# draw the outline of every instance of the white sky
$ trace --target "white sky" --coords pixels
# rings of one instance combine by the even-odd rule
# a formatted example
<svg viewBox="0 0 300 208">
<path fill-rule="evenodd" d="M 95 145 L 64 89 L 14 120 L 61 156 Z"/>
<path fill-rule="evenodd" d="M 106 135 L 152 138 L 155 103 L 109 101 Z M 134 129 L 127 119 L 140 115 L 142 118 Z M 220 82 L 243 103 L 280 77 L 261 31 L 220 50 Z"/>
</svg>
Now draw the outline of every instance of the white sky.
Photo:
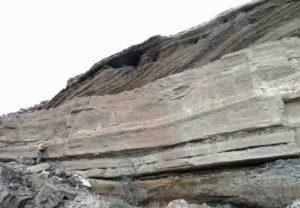
<svg viewBox="0 0 300 208">
<path fill-rule="evenodd" d="M 248 0 L 129 0 L 0 0 L 0 114 L 12 112 L 24 107 L 28 107 L 38 103 L 43 100 L 48 100 L 65 87 L 66 83 L 69 78 L 86 71 L 95 63 L 106 57 L 130 46 L 141 42 L 156 34 L 165 35 L 172 35 L 209 20 L 221 12 L 250 1 Z"/>
</svg>

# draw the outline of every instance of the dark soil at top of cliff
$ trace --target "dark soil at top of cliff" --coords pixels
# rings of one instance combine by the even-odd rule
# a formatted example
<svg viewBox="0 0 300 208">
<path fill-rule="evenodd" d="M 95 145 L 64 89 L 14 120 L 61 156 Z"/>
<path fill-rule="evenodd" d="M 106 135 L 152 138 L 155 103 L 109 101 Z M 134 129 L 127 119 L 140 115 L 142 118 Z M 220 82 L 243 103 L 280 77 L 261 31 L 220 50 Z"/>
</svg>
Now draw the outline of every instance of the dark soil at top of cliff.
<svg viewBox="0 0 300 208">
<path fill-rule="evenodd" d="M 121 52 L 102 60 L 94 65 L 85 73 L 77 76 L 69 80 L 66 88 L 61 91 L 51 100 L 42 107 L 47 109 L 56 107 L 75 97 L 80 97 L 97 95 L 114 94 L 140 87 L 157 79 L 192 68 L 198 67 L 219 59 L 222 55 L 242 49 L 258 43 L 280 39 L 284 37 L 296 36 L 300 36 L 300 1 L 296 0 L 260 0 L 220 14 L 217 18 L 205 24 L 170 37 L 155 36 L 140 44 L 131 47 Z"/>
</svg>

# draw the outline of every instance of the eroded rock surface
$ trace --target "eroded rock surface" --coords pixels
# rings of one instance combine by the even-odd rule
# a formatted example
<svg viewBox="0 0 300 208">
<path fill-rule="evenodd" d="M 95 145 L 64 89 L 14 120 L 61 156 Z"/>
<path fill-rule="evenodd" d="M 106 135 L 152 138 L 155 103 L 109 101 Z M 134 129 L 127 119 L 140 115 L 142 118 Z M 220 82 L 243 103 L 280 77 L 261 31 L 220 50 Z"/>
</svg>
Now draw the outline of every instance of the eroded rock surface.
<svg viewBox="0 0 300 208">
<path fill-rule="evenodd" d="M 119 93 L 128 90 L 143 86 L 148 83 L 156 80 L 160 78 L 192 68 L 196 68 L 202 66 L 218 59 L 223 55 L 231 52 L 240 50 L 253 45 L 273 40 L 278 40 L 284 37 L 299 36 L 300 22 L 300 2 L 297 0 L 263 0 L 259 1 L 255 1 L 239 8 L 225 12 L 213 20 L 207 23 L 191 29 L 175 36 L 167 37 L 156 36 L 151 38 L 143 43 L 129 48 L 117 54 L 107 58 L 95 64 L 90 70 L 83 74 L 70 79 L 67 87 L 55 96 L 48 104 L 44 105 L 45 108 L 50 108 L 58 106 L 73 98 L 78 97 L 111 94 Z"/>
<path fill-rule="evenodd" d="M 281 208 L 286 207 L 294 201 L 299 198 L 300 192 L 300 159 L 290 159 L 288 160 L 280 160 L 260 165 L 250 166 L 246 168 L 234 168 L 210 170 L 199 172 L 163 175 L 160 177 L 147 177 L 134 181 L 129 184 L 132 194 L 136 197 L 135 200 L 142 204 L 151 201 L 161 200 L 170 201 L 173 199 L 185 199 L 191 202 L 206 203 L 210 206 L 215 207 L 220 207 L 259 208 L 263 207 L 268 208 Z M 113 181 L 94 179 L 90 181 L 93 183 L 94 191 L 102 194 L 109 193 L 116 196 L 124 192 L 124 181 Z"/>
<path fill-rule="evenodd" d="M 224 56 L 219 60 L 208 65 L 164 78 L 136 90 L 108 96 L 97 96 L 74 99 L 54 109 L 37 111 L 32 113 L 16 114 L 1 118 L 0 131 L 1 136 L 0 159 L 4 161 L 31 159 L 36 157 L 36 142 L 43 138 L 48 146 L 45 158 L 52 166 L 79 172 L 89 178 L 107 179 L 109 181 L 101 181 L 101 191 L 107 185 L 111 188 L 111 180 L 120 180 L 126 177 L 132 180 L 145 176 L 158 177 L 162 174 L 170 174 L 176 172 L 190 172 L 236 165 L 257 164 L 281 158 L 298 157 L 300 153 L 299 142 L 300 110 L 300 38 L 286 38 L 280 41 L 269 42 Z M 244 171 L 228 175 L 222 173 L 212 180 L 211 174 L 204 179 L 196 176 L 191 179 L 183 179 L 184 183 L 203 184 L 203 180 L 207 182 L 208 189 L 190 186 L 180 192 L 181 182 L 178 186 L 176 193 L 170 192 L 181 198 L 194 196 L 190 192 L 197 193 L 194 197 L 199 196 L 215 198 L 225 191 L 235 203 L 250 207 L 283 207 L 300 196 L 298 170 L 278 175 L 274 171 L 258 177 L 255 171 L 250 173 L 251 179 L 247 178 Z M 168 187 L 169 181 L 160 179 L 147 182 L 143 181 L 137 182 L 133 190 L 140 190 L 139 185 L 144 186 L 146 191 L 157 184 Z M 242 180 L 247 180 L 256 185 L 248 187 Z M 224 181 L 228 182 L 231 191 L 224 189 Z M 242 179 L 236 181 L 231 177 L 235 174 Z M 262 186 L 260 192 L 254 187 L 258 185 Z M 157 197 L 167 197 L 159 193 Z M 290 167 L 283 167 L 284 172 Z M 110 189 L 106 194 L 113 194 Z M 125 191 L 120 186 L 119 191 Z"/>
<path fill-rule="evenodd" d="M 48 160 L 60 160 L 60 165 L 71 170 L 80 170 L 89 177 L 108 178 L 115 178 L 125 176 L 139 176 L 165 172 L 221 166 L 225 164 L 242 163 L 249 161 L 260 161 L 299 155 L 299 118 L 300 66 L 299 62 L 300 40 L 296 38 L 288 38 L 281 41 L 270 42 L 224 56 L 219 60 L 198 69 L 190 70 L 157 81 L 139 89 L 111 96 L 98 96 L 75 99 L 55 109 L 38 111 L 31 113 L 13 115 L 1 119 L 0 132 L 1 136 L 0 159 L 5 161 L 36 157 L 36 148 L 35 143 L 42 138 L 47 141 L 48 150 L 45 156 Z"/>
<path fill-rule="evenodd" d="M 30 172 L 27 166 L 14 163 L 8 164 L 0 164 L 0 208 L 76 208 L 111 208 L 115 205 L 121 205 L 118 207 L 131 208 L 135 208 L 120 199 L 109 198 L 93 194 L 83 186 L 78 176 L 73 174 L 65 175 L 67 174 L 56 174 L 59 172 L 61 173 L 65 171 L 60 171 L 52 169 L 47 172 L 45 172 L 39 174 Z"/>
<path fill-rule="evenodd" d="M 1 181 L 0 206 L 25 206 L 53 207 L 57 206 L 84 207 L 97 203 L 98 196 L 89 196 L 80 206 L 78 203 L 86 193 L 76 193 L 73 201 L 67 191 L 63 191 L 58 185 L 62 183 L 74 188 L 83 181 L 95 191 L 102 194 L 120 196 L 132 205 L 140 205 L 150 206 L 158 201 L 165 203 L 177 199 L 186 199 L 188 203 L 204 204 L 213 207 L 267 207 L 267 208 L 292 206 L 292 202 L 300 198 L 299 172 L 300 138 L 300 48 L 299 28 L 300 1 L 290 0 L 265 0 L 255 2 L 224 14 L 204 25 L 172 37 L 156 37 L 97 63 L 91 70 L 70 80 L 67 87 L 49 102 L 44 102 L 35 109 L 0 117 L 0 161 L 7 162 L 16 161 L 28 165 L 33 165 L 36 157 L 36 143 L 42 139 L 48 147 L 43 158 L 48 162 L 27 168 L 24 176 L 17 171 L 13 178 L 19 178 L 23 187 L 14 192 L 10 182 Z M 70 177 L 74 171 L 88 179 Z M 40 197 L 34 200 L 35 195 Z"/>
</svg>

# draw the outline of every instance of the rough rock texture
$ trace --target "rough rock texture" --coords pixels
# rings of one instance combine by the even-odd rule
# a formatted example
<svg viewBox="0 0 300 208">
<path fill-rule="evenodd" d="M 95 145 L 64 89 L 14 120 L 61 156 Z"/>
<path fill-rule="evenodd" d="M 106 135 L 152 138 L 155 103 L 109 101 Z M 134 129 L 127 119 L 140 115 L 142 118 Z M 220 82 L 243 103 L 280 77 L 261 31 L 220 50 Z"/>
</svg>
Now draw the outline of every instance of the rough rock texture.
<svg viewBox="0 0 300 208">
<path fill-rule="evenodd" d="M 139 203 L 147 203 L 148 201 L 163 200 L 169 201 L 173 199 L 183 198 L 192 202 L 205 203 L 214 207 L 233 207 L 246 208 L 250 207 L 257 208 L 283 208 L 290 204 L 295 200 L 299 198 L 300 192 L 300 159 L 290 159 L 288 160 L 279 160 L 275 162 L 267 163 L 262 165 L 243 168 L 233 168 L 227 169 L 209 170 L 198 173 L 161 175 L 161 178 L 142 178 L 141 180 L 133 181 L 129 184 L 132 194 Z M 93 179 L 91 181 L 96 192 L 117 195 L 124 192 L 124 185 L 123 181 L 118 182 L 105 180 Z"/>
<path fill-rule="evenodd" d="M 18 114 L 2 118 L 0 126 L 0 160 L 16 160 L 21 157 L 34 158 L 36 153 L 34 143 L 41 139 L 47 140 L 48 151 L 44 157 L 49 159 L 62 161 L 61 165 L 73 170 L 83 170 L 89 177 L 109 178 L 127 175 L 136 176 L 178 170 L 183 170 L 223 165 L 227 163 L 242 163 L 246 161 L 265 160 L 282 157 L 299 155 L 299 109 L 300 103 L 297 98 L 300 92 L 300 66 L 299 62 L 300 40 L 296 38 L 288 38 L 281 41 L 270 42 L 224 56 L 219 60 L 203 67 L 191 70 L 162 79 L 138 89 L 112 96 L 89 97 L 75 99 L 54 109 L 24 114 Z M 75 162 L 72 158 L 78 158 Z M 86 157 L 90 159 L 81 159 Z"/>
<path fill-rule="evenodd" d="M 0 208 L 9 208 L 24 207 L 26 203 L 27 204 L 33 204 L 27 201 L 33 200 L 32 199 L 33 193 L 31 180 L 27 177 L 23 176 L 21 172 L 16 172 L 8 168 L 5 168 L 1 167 L 0 170 Z"/>
<path fill-rule="evenodd" d="M 6 165 L 0 164 L 0 208 L 79 208 L 135 208 L 119 199 L 110 198 L 94 195 L 83 187 L 78 176 L 70 174 L 56 174 L 56 172 L 64 172 L 63 170 L 57 171 L 60 169 L 54 170 L 49 170 L 49 172 L 45 172 L 38 174 L 31 172 L 26 166 L 13 163 Z"/>
<path fill-rule="evenodd" d="M 56 167 L 62 167 L 79 172 L 90 178 L 123 180 L 125 176 L 132 179 L 147 176 L 157 177 L 166 173 L 199 171 L 219 167 L 260 163 L 280 158 L 299 156 L 300 100 L 300 38 L 286 38 L 280 41 L 272 41 L 224 56 L 219 60 L 208 65 L 164 78 L 136 90 L 108 96 L 97 96 L 73 99 L 65 104 L 53 109 L 21 114 L 15 114 L 1 119 L 0 130 L 0 159 L 4 161 L 17 160 L 21 157 L 29 160 L 35 157 L 35 143 L 41 139 L 47 140 L 48 150 L 44 157 Z M 282 181 L 277 175 L 276 169 L 257 177 L 256 169 L 249 174 L 255 186 L 248 186 L 242 181 L 249 180 L 242 171 L 227 175 L 225 171 L 210 181 L 211 176 L 194 177 L 187 182 L 187 187 L 180 192 L 180 183 L 172 196 L 183 198 L 201 195 L 206 200 L 220 198 L 222 191 L 230 195 L 223 196 L 228 200 L 245 207 L 281 207 L 300 197 L 299 177 L 289 175 L 299 173 L 298 165 L 293 169 L 293 163 L 291 167 L 282 168 L 288 176 L 282 175 Z M 156 184 L 168 186 L 169 180 L 134 182 L 140 185 L 147 191 Z M 202 184 L 203 179 L 209 183 L 202 189 L 192 184 Z M 264 191 L 271 191 L 263 194 L 257 191 L 256 185 L 260 185 Z M 109 181 L 101 181 L 100 192 L 106 186 Z M 142 191 L 124 197 L 131 201 L 133 197 Z M 235 182 L 232 177 L 235 173 L 241 179 Z M 228 183 L 231 191 L 223 187 Z M 140 190 L 138 186 L 128 192 Z M 158 197 L 167 197 L 158 193 Z M 122 187 L 119 192 L 125 192 Z M 110 189 L 106 194 L 112 194 Z M 220 176 L 223 181 L 217 180 Z"/>
<path fill-rule="evenodd" d="M 189 69 L 198 67 L 219 59 L 223 55 L 235 51 L 260 43 L 272 40 L 277 40 L 287 36 L 300 36 L 300 2 L 297 0 L 260 0 L 249 4 L 236 9 L 225 12 L 210 22 L 174 36 L 168 37 L 155 36 L 141 44 L 129 48 L 117 54 L 107 58 L 95 64 L 90 70 L 83 74 L 69 80 L 67 87 L 54 97 L 48 104 L 44 105 L 47 108 L 55 107 L 75 97 L 91 96 L 96 95 L 113 94 L 143 86 L 145 84 L 163 77 Z"/>
<path fill-rule="evenodd" d="M 75 203 L 81 200 L 84 193 L 76 194 L 74 201 L 68 198 L 70 194 L 52 185 L 60 183 L 68 175 L 58 170 L 63 169 L 74 171 L 90 179 L 93 190 L 102 194 L 120 196 L 132 205 L 141 205 L 150 206 L 157 201 L 168 202 L 175 199 L 185 199 L 190 203 L 196 203 L 214 207 L 284 207 L 290 205 L 300 197 L 299 167 L 300 143 L 300 46 L 299 29 L 300 1 L 286 0 L 267 0 L 255 2 L 221 15 L 216 19 L 204 25 L 172 37 L 154 37 L 142 44 L 133 47 L 98 63 L 88 72 L 69 81 L 68 87 L 61 92 L 50 102 L 41 104 L 38 111 L 11 114 L 0 118 L 0 162 L 18 161 L 31 166 L 36 156 L 36 143 L 42 139 L 48 147 L 43 158 L 48 162 L 27 168 L 29 181 L 39 175 L 52 178 L 50 184 L 48 180 L 37 187 L 29 183 L 16 192 L 4 182 L 0 194 L 0 207 L 10 204 L 21 207 L 27 202 L 40 207 L 66 206 L 65 197 L 70 207 L 76 207 Z M 89 196 L 79 207 L 97 203 L 97 197 Z M 20 175 L 22 183 L 28 181 Z M 40 198 L 33 201 L 33 194 Z M 54 172 L 49 175 L 49 170 Z"/>
</svg>

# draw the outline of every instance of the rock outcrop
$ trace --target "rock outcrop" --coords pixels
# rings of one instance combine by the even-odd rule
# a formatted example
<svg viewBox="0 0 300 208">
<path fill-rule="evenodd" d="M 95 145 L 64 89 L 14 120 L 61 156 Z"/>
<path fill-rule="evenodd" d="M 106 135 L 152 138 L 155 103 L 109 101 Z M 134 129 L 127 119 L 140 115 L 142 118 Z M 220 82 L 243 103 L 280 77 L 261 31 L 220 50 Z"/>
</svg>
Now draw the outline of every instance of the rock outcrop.
<svg viewBox="0 0 300 208">
<path fill-rule="evenodd" d="M 135 208 L 120 199 L 100 197 L 90 192 L 82 185 L 81 178 L 73 174 L 67 172 L 61 169 L 52 169 L 38 173 L 33 172 L 26 166 L 14 163 L 6 164 L 5 165 L 0 163 L 0 208 L 77 208 L 122 208 Z"/>
<path fill-rule="evenodd" d="M 262 0 L 255 1 L 239 8 L 225 12 L 210 22 L 174 36 L 168 37 L 155 36 L 144 42 L 105 59 L 95 64 L 90 70 L 83 74 L 75 77 L 69 80 L 67 87 L 58 94 L 44 107 L 49 108 L 56 107 L 67 101 L 76 97 L 81 97 L 110 94 L 114 94 L 140 87 L 157 79 L 192 68 L 196 68 L 207 64 L 218 59 L 223 55 L 231 52 L 240 50 L 250 46 L 272 40 L 277 40 L 284 37 L 299 36 L 300 32 L 300 2 L 297 0 Z"/>
<path fill-rule="evenodd" d="M 286 38 L 280 41 L 273 41 L 230 54 L 211 64 L 164 78 L 135 90 L 114 95 L 85 97 L 74 99 L 56 108 L 29 113 L 12 115 L 1 119 L 1 144 L 0 159 L 4 161 L 17 160 L 21 157 L 31 159 L 35 157 L 35 148 L 34 143 L 41 139 L 47 140 L 48 150 L 46 158 L 61 167 L 80 172 L 89 178 L 108 179 L 121 179 L 125 177 L 137 178 L 145 176 L 156 176 L 167 173 L 197 171 L 211 168 L 264 162 L 280 158 L 299 156 L 299 124 L 300 70 L 300 38 Z M 297 189 L 291 196 L 291 200 L 300 194 Z M 259 202 L 258 205 L 265 207 L 271 203 Z M 289 189 L 282 189 L 285 196 L 290 193 Z M 275 191 L 272 196 L 279 199 Z M 277 179 L 271 182 L 276 185 Z"/>
<path fill-rule="evenodd" d="M 299 168 L 300 142 L 300 48 L 299 28 L 300 2 L 291 0 L 268 0 L 252 3 L 222 15 L 205 25 L 172 37 L 154 37 L 142 44 L 133 47 L 98 63 L 88 72 L 69 81 L 68 86 L 53 99 L 32 112 L 15 113 L 0 118 L 0 161 L 4 162 L 17 161 L 32 165 L 36 156 L 36 143 L 42 139 L 48 147 L 44 157 L 49 164 L 39 165 L 28 168 L 34 174 L 51 168 L 66 169 L 89 178 L 94 191 L 103 194 L 121 196 L 133 205 L 150 203 L 154 200 L 166 202 L 175 199 L 185 199 L 193 203 L 206 203 L 213 208 L 218 203 L 241 207 L 286 207 L 300 197 Z M 60 196 L 52 185 L 44 188 L 54 193 L 52 202 L 58 204 L 62 203 Z M 47 196 L 34 203 L 36 204 L 47 201 Z"/>
<path fill-rule="evenodd" d="M 205 202 L 213 207 L 266 208 L 281 208 L 285 207 L 299 197 L 300 191 L 300 159 L 291 159 L 289 160 L 281 160 L 261 165 L 249 166 L 246 168 L 232 168 L 212 170 L 182 174 L 175 173 L 161 176 L 160 178 L 153 178 L 149 177 L 142 180 L 133 181 L 128 185 L 139 204 L 143 204 L 151 201 L 162 200 L 169 201 L 173 199 L 183 198 L 192 202 L 203 203 Z M 92 179 L 93 190 L 100 193 L 113 195 L 117 196 L 124 192 L 124 182 L 111 181 L 107 180 Z M 221 203 L 224 206 L 216 206 Z"/>
</svg>

